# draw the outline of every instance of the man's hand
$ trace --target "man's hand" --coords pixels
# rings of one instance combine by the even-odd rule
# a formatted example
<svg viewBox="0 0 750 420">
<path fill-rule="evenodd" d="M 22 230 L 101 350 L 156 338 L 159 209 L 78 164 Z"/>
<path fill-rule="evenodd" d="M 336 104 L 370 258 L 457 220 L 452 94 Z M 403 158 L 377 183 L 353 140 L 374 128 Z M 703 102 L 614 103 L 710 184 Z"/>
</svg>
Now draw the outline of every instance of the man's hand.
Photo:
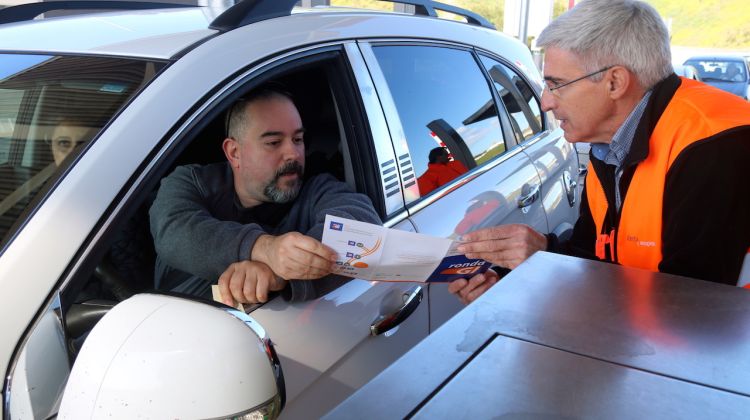
<svg viewBox="0 0 750 420">
<path fill-rule="evenodd" d="M 265 263 L 278 275 L 285 279 L 316 279 L 330 274 L 337 257 L 336 252 L 315 239 L 297 232 L 290 232 L 279 236 L 263 235 L 258 238 L 251 252 L 251 260 Z"/>
<path fill-rule="evenodd" d="M 474 301 L 491 287 L 498 282 L 499 278 L 498 274 L 494 271 L 490 269 L 487 272 L 475 275 L 470 279 L 459 279 L 454 281 L 449 284 L 448 289 L 449 292 L 456 295 L 463 304 L 468 304 Z"/>
<path fill-rule="evenodd" d="M 458 247 L 459 252 L 465 253 L 468 258 L 480 258 L 502 267 L 513 269 L 537 251 L 547 249 L 547 238 L 527 225 L 517 224 L 510 224 L 487 228 L 468 233 L 462 236 L 461 240 L 466 242 Z"/>
<path fill-rule="evenodd" d="M 240 261 L 230 265 L 219 278 L 218 284 L 221 295 L 222 302 L 233 307 L 238 303 L 258 303 L 267 301 L 269 291 L 277 291 L 283 289 L 286 285 L 286 281 L 277 277 L 271 269 L 264 263 L 253 261 Z"/>
</svg>

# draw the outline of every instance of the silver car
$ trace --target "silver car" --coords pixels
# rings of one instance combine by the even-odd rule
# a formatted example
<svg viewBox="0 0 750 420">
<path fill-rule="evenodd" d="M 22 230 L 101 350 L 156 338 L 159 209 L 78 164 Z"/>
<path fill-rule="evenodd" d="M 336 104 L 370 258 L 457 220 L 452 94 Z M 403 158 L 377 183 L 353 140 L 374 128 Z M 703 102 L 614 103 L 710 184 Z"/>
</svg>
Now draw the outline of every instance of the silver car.
<svg viewBox="0 0 750 420">
<path fill-rule="evenodd" d="M 146 211 L 162 177 L 180 164 L 219 162 L 228 105 L 258 84 L 272 80 L 283 83 L 295 97 L 306 127 L 307 171 L 328 171 L 371 198 L 387 227 L 453 238 L 474 229 L 504 223 L 525 223 L 543 232 L 568 232 L 577 217 L 578 162 L 574 148 L 565 141 L 551 114 L 540 111 L 541 78 L 525 45 L 494 30 L 482 17 L 460 10 L 467 23 L 438 19 L 429 1 L 413 15 L 345 9 L 292 7 L 294 1 L 267 0 L 226 7 L 183 7 L 105 12 L 33 20 L 56 2 L 35 3 L 0 10 L 0 288 L 0 364 L 4 370 L 2 418 L 47 418 L 56 416 L 66 392 L 66 380 L 90 331 L 114 304 L 152 288 L 154 256 Z M 382 283 L 353 279 L 314 301 L 291 304 L 277 297 L 249 312 L 274 341 L 286 385 L 283 418 L 317 417 L 336 405 L 461 309 L 445 284 Z M 429 150 L 443 145 L 468 171 L 427 194 L 419 190 L 417 179 L 427 169 Z M 136 403 L 119 406 L 119 418 L 137 418 Z"/>
<path fill-rule="evenodd" d="M 750 68 L 744 57 L 741 55 L 722 54 L 724 55 L 694 56 L 685 61 L 684 66 L 697 69 L 698 80 L 746 99 L 750 98 Z"/>
</svg>

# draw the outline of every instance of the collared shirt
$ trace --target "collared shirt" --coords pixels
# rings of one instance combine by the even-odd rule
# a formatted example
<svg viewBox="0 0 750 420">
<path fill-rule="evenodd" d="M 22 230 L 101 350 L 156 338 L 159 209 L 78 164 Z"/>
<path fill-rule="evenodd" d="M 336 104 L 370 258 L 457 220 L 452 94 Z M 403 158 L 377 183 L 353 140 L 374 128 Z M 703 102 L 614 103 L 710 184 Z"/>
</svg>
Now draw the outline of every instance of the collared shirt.
<svg viewBox="0 0 750 420">
<path fill-rule="evenodd" d="M 592 154 L 598 159 L 607 164 L 615 166 L 615 196 L 617 210 L 619 211 L 622 205 L 619 184 L 623 172 L 622 163 L 630 150 L 636 130 L 651 95 L 651 91 L 647 91 L 641 100 L 634 108 L 623 123 L 618 129 L 609 144 L 601 143 L 596 143 L 592 144 Z"/>
</svg>

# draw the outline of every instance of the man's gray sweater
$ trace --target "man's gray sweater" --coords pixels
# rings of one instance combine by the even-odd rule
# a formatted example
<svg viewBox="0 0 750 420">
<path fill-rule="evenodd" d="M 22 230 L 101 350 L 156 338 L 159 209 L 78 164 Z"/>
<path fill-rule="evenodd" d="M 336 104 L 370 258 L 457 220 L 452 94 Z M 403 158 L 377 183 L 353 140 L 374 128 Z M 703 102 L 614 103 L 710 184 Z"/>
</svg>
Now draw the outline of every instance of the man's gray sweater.
<svg viewBox="0 0 750 420">
<path fill-rule="evenodd" d="M 231 263 L 249 259 L 256 240 L 262 234 L 280 235 L 293 230 L 321 240 L 324 220 L 327 214 L 378 224 L 381 222 L 368 197 L 352 191 L 348 185 L 327 174 L 318 175 L 304 182 L 299 194 L 293 202 L 285 204 L 266 203 L 247 209 L 240 204 L 234 188 L 232 171 L 227 162 L 207 165 L 189 165 L 177 167 L 173 173 L 163 179 L 156 198 L 150 209 L 150 223 L 157 253 L 155 288 L 203 296 L 210 298 L 210 286 L 217 283 L 219 277 Z M 309 281 L 291 280 L 282 293 L 286 299 L 294 301 L 313 299 L 341 284 L 344 280 L 337 276 L 328 276 L 322 279 Z"/>
</svg>

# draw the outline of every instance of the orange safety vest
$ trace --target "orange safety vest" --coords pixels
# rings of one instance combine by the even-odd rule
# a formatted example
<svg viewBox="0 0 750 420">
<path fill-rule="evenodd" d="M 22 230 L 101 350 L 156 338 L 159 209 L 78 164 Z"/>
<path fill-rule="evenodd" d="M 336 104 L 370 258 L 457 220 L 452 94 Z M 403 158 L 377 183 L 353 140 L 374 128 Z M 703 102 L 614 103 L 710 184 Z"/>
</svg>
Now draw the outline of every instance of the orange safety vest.
<svg viewBox="0 0 750 420">
<path fill-rule="evenodd" d="M 609 232 L 602 232 L 608 205 L 601 183 L 590 162 L 586 183 L 588 202 L 598 234 L 596 245 L 596 256 L 605 259 L 605 248 L 609 243 L 612 259 L 621 265 L 642 268 L 656 272 L 662 259 L 662 222 L 664 189 L 667 172 L 681 151 L 691 144 L 737 126 L 750 125 L 750 104 L 738 97 L 729 97 L 706 85 L 692 80 L 681 78 L 681 84 L 661 116 L 649 140 L 649 153 L 645 160 L 637 165 L 622 206 L 619 224 Z"/>
</svg>

